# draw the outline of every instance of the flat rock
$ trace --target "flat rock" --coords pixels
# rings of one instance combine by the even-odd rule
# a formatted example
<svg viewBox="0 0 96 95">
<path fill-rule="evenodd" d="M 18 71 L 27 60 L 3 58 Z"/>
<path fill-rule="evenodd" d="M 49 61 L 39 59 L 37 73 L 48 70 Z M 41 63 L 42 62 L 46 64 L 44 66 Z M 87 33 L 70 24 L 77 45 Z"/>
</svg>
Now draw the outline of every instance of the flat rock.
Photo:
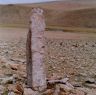
<svg viewBox="0 0 96 95">
<path fill-rule="evenodd" d="M 28 88 L 24 88 L 24 95 L 41 95 L 36 91 L 31 90 L 33 89 Z"/>
<path fill-rule="evenodd" d="M 86 83 L 83 85 L 90 88 L 96 88 L 96 84 L 92 84 Z"/>
</svg>

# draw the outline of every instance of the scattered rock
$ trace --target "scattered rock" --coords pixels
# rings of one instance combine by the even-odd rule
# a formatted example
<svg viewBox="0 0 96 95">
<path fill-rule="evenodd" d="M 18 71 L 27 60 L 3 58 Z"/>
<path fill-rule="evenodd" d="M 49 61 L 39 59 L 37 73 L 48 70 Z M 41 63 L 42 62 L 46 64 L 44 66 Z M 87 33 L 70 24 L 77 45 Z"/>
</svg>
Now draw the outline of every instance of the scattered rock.
<svg viewBox="0 0 96 95">
<path fill-rule="evenodd" d="M 59 95 L 60 93 L 60 86 L 58 85 L 55 86 L 55 90 L 53 94 L 54 95 Z"/>
<path fill-rule="evenodd" d="M 93 78 L 88 78 L 85 82 L 85 83 L 94 84 L 95 83 L 95 79 Z"/>
<path fill-rule="evenodd" d="M 75 90 L 75 92 L 68 95 L 86 95 L 85 92 L 84 92 L 80 90 Z"/>
<path fill-rule="evenodd" d="M 48 89 L 41 94 L 45 95 L 52 95 L 54 91 L 53 89 Z"/>
<path fill-rule="evenodd" d="M 56 74 L 58 73 L 52 73 L 52 76 L 48 79 L 51 80 L 60 79 L 62 77 Z"/>
<path fill-rule="evenodd" d="M 75 87 L 82 87 L 82 82 L 72 82 L 72 85 Z"/>
<path fill-rule="evenodd" d="M 48 80 L 48 83 L 51 84 L 61 83 L 62 84 L 66 84 L 69 79 L 70 78 L 65 78 L 61 79 L 53 80 Z"/>
<path fill-rule="evenodd" d="M 84 86 L 91 88 L 96 88 L 96 84 L 94 84 L 84 83 Z"/>
<path fill-rule="evenodd" d="M 18 64 L 10 64 L 10 68 L 13 70 L 17 70 L 18 68 Z"/>
<path fill-rule="evenodd" d="M 41 94 L 36 91 L 31 90 L 33 89 L 28 88 L 24 88 L 24 95 L 39 95 Z"/>
<path fill-rule="evenodd" d="M 77 89 L 86 93 L 84 94 L 86 95 L 96 95 L 96 89 L 94 89 L 90 88 L 92 89 L 84 87 L 81 88 L 81 87 Z"/>
<path fill-rule="evenodd" d="M 4 88 L 4 86 L 0 85 L 0 95 L 3 94 Z"/>
<path fill-rule="evenodd" d="M 61 79 L 61 82 L 65 83 L 70 79 L 68 78 L 65 78 Z"/>
<path fill-rule="evenodd" d="M 96 95 L 96 88 L 93 92 L 93 90 L 87 93 L 87 95 Z"/>
<path fill-rule="evenodd" d="M 15 85 L 13 84 L 8 84 L 8 88 L 7 86 L 8 90 L 9 91 L 13 91 L 14 93 L 15 89 Z"/>
<path fill-rule="evenodd" d="M 17 83 L 16 86 L 16 90 L 21 93 L 23 93 L 20 95 L 23 95 L 24 91 L 24 89 L 22 85 L 23 84 Z"/>
<path fill-rule="evenodd" d="M 47 75 L 49 76 L 53 74 L 52 78 L 49 78 L 53 80 L 60 79 L 61 79 L 61 75 L 63 77 L 64 73 L 65 74 L 73 78 L 75 74 L 74 73 L 75 71 L 73 70 L 72 72 L 71 68 L 78 68 L 75 70 L 77 70 L 76 74 L 80 73 L 81 74 L 77 76 L 78 78 L 77 83 L 74 83 L 72 84 L 76 89 L 82 87 L 82 91 L 86 92 L 87 94 L 88 95 L 96 95 L 96 80 L 95 83 L 93 78 L 90 78 L 86 79 L 86 77 L 90 77 L 91 75 L 96 74 L 96 66 L 95 62 L 96 56 L 96 48 L 92 48 L 95 46 L 96 46 L 96 39 L 94 40 L 65 40 L 59 39 L 61 40 L 53 39 L 47 39 L 46 42 L 48 44 L 46 44 L 48 48 L 48 52 L 46 56 L 45 57 L 46 70 L 48 74 Z M 26 41 L 25 37 L 19 44 L 17 40 L 16 41 L 10 42 L 10 44 L 9 45 L 6 41 L 7 44 L 3 44 L 6 42 L 1 42 L 0 40 L 0 58 L 1 62 L 0 69 L 0 83 L 2 84 L 0 87 L 0 94 L 1 94 L 3 89 L 2 85 L 6 84 L 6 83 L 12 83 L 14 82 L 14 78 L 12 79 L 10 79 L 10 77 L 14 76 L 14 72 L 15 72 L 17 80 L 22 81 L 22 79 L 24 79 L 23 83 L 24 82 L 26 78 L 26 65 L 21 64 L 22 63 L 25 63 L 25 60 L 22 59 L 25 59 L 25 39 Z M 67 83 L 67 88 L 64 84 L 64 89 L 66 88 L 68 92 L 69 88 L 73 89 L 73 87 L 71 88 Z M 15 87 L 14 90 L 16 93 L 16 89 L 18 94 L 20 95 L 20 90 L 19 92 Z M 27 93 L 32 92 L 26 88 Z M 6 69 L 10 67 L 10 64 L 12 64 L 11 66 L 11 69 L 5 70 Z M 20 66 L 12 65 L 14 64 L 18 64 L 16 63 L 21 63 L 19 64 L 18 65 Z M 84 85 L 80 84 L 82 83 L 79 84 L 79 82 L 84 82 Z M 4 76 L 4 78 L 1 78 L 2 73 Z M 80 95 L 75 93 L 73 94 L 70 95 Z M 76 91 L 79 93 L 81 93 L 81 89 L 80 91 Z M 48 93 L 52 92 L 49 89 Z M 4 69 L 5 71 L 5 73 L 3 73 L 3 71 Z M 11 74 L 10 71 L 13 71 Z M 10 81 L 8 82 L 8 80 L 11 80 L 11 82 Z M 84 89 L 87 87 L 87 90 Z M 52 67 L 51 69 L 48 67 Z M 91 89 L 93 88 L 94 90 Z M 29 94 L 25 94 L 27 95 Z M 3 67 L 3 70 L 2 69 Z M 72 73 L 69 73 L 70 72 Z M 57 74 L 54 74 L 55 73 Z M 78 81 L 79 80 L 81 81 Z"/>
<path fill-rule="evenodd" d="M 66 82 L 66 85 L 72 89 L 74 89 L 73 85 L 68 82 Z"/>
<path fill-rule="evenodd" d="M 15 93 L 13 92 L 9 92 L 8 95 L 15 95 Z"/>
<path fill-rule="evenodd" d="M 23 59 L 17 58 L 13 58 L 15 59 L 11 59 L 9 60 L 14 61 L 18 63 L 18 62 L 25 63 L 25 60 Z"/>
<path fill-rule="evenodd" d="M 2 78 L 1 84 L 12 84 L 14 80 L 14 79 L 13 75 L 12 77 L 8 77 Z"/>
<path fill-rule="evenodd" d="M 61 89 L 63 89 L 65 91 L 70 91 L 74 89 L 74 88 L 71 84 L 67 83 L 68 84 L 59 84 Z"/>
</svg>

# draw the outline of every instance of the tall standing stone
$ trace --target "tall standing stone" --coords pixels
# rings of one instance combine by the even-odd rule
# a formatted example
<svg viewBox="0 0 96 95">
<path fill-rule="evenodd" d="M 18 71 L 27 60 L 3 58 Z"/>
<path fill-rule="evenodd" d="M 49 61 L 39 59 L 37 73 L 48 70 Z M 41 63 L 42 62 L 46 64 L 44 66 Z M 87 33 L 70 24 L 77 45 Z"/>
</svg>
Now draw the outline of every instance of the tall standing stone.
<svg viewBox="0 0 96 95">
<path fill-rule="evenodd" d="M 30 82 L 31 84 L 31 80 L 32 82 L 32 86 L 33 90 L 42 91 L 47 87 L 46 80 L 46 76 L 44 68 L 44 61 L 43 63 L 44 53 L 45 46 L 44 44 L 45 40 L 44 37 L 45 25 L 45 21 L 43 13 L 43 10 L 39 8 L 34 8 L 32 11 L 31 21 L 30 30 L 31 31 L 30 35 L 31 41 L 29 40 L 31 42 L 29 46 L 27 45 L 28 46 L 27 48 L 28 50 L 28 47 L 31 47 L 31 50 L 29 50 L 30 52 L 27 51 L 27 57 L 28 55 L 27 60 L 28 58 L 27 63 L 27 64 L 31 64 L 28 66 L 27 67 L 27 75 L 29 78 L 27 78 Z M 30 78 L 31 75 L 32 76 L 32 80 Z M 32 61 L 32 64 L 29 63 Z M 31 56 L 31 61 L 30 59 Z M 29 71 L 28 68 L 30 69 Z M 28 83 L 30 86 L 29 82 Z M 28 67 L 30 66 L 31 66 L 31 67 Z M 32 71 L 31 68 L 32 67 Z M 31 72 L 33 73 L 30 73 Z"/>
</svg>

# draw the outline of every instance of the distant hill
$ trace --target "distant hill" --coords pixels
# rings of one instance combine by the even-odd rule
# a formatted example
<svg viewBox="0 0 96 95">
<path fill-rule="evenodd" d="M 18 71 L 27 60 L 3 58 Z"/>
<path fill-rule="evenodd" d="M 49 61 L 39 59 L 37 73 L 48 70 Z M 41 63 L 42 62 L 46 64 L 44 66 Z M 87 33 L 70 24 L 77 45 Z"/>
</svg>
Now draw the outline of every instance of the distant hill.
<svg viewBox="0 0 96 95">
<path fill-rule="evenodd" d="M 96 8 L 90 8 L 86 9 L 76 10 L 73 11 L 65 12 L 65 14 L 63 13 L 59 18 L 58 16 L 57 23 L 61 24 L 61 26 L 77 27 L 83 27 L 92 28 L 96 28 L 96 19 L 95 21 L 96 15 Z"/>
<path fill-rule="evenodd" d="M 43 3 L 39 3 L 31 4 L 18 4 L 18 5 L 30 7 L 41 7 L 45 9 L 49 9 L 58 10 L 73 10 L 80 9 L 91 8 L 95 7 L 96 9 L 96 0 L 59 0 L 61 1 L 58 0 L 57 1 L 49 2 L 45 3 L 47 2 Z"/>
<path fill-rule="evenodd" d="M 0 8 L 0 24 L 28 24 L 29 17 L 30 15 L 29 14 L 31 10 L 31 8 L 22 7 L 13 5 L 9 6 L 11 5 L 3 5 L 5 6 L 1 5 Z"/>
<path fill-rule="evenodd" d="M 61 2 L 43 3 L 41 4 L 29 4 L 23 5 L 25 4 L 21 5 L 0 5 L 0 24 L 4 25 L 5 24 L 9 24 L 11 25 L 16 24 L 18 26 L 23 25 L 28 26 L 31 9 L 34 7 L 40 7 L 44 9 L 45 11 L 45 15 L 47 26 L 54 26 L 71 27 L 81 27 L 96 28 L 96 10 L 95 6 L 94 9 L 91 5 L 89 8 L 86 4 L 86 6 L 84 5 L 79 4 L 81 3 L 74 4 L 76 3 L 72 3 L 64 2 L 63 1 Z"/>
</svg>

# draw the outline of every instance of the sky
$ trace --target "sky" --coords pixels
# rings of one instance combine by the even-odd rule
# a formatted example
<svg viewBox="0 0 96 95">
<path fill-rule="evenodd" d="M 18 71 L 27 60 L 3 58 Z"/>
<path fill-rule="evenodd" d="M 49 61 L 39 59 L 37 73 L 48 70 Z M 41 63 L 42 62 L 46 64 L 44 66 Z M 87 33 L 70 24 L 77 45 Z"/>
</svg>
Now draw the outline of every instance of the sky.
<svg viewBox="0 0 96 95">
<path fill-rule="evenodd" d="M 57 0 L 0 0 L 0 4 L 9 4 L 22 3 L 33 3 L 44 2 L 55 1 L 59 1 Z"/>
<path fill-rule="evenodd" d="M 96 0 L 0 0 L 0 4 L 10 4 L 23 3 L 38 3 L 43 2 L 56 1 L 69 1 L 75 3 L 73 2 L 77 3 L 75 2 L 79 3 L 77 2 L 84 3 L 91 3 L 89 4 L 93 3 L 91 4 L 95 3 L 96 5 Z"/>
</svg>

